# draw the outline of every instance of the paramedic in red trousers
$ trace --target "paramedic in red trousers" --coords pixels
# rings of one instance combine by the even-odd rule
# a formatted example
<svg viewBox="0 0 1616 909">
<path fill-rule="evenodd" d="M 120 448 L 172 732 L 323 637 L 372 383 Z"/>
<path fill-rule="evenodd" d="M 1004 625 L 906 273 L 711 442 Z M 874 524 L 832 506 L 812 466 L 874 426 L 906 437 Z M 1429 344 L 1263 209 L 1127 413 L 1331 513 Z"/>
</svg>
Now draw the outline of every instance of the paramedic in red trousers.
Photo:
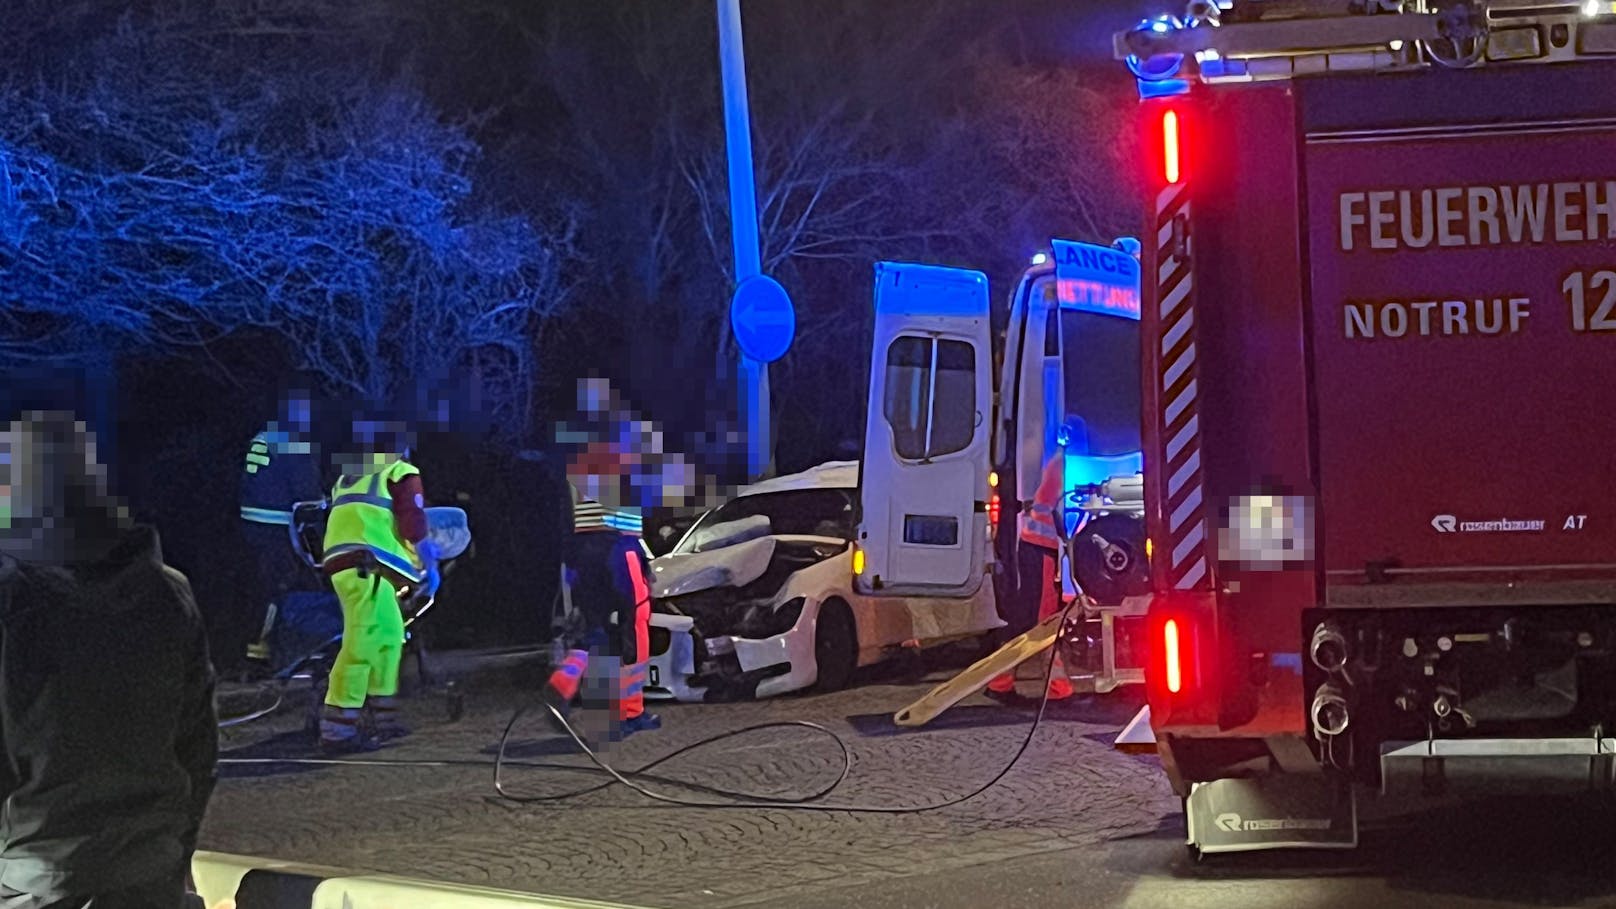
<svg viewBox="0 0 1616 909">
<path fill-rule="evenodd" d="M 263 661 L 269 657 L 267 636 L 280 598 L 313 576 L 295 554 L 290 537 L 293 504 L 303 501 L 318 501 L 324 495 L 319 458 L 311 437 L 311 404 L 308 392 L 296 389 L 284 397 L 281 414 L 254 437 L 245 459 L 240 498 L 241 527 L 258 575 L 239 604 L 244 638 L 231 639 L 245 647 L 249 660 Z M 233 646 L 232 658 L 242 653 Z"/>
<path fill-rule="evenodd" d="M 1001 616 L 1007 624 L 1001 631 L 1001 644 L 1032 629 L 1036 624 L 1062 610 L 1061 586 L 1058 568 L 1062 544 L 1059 523 L 1065 520 L 1064 454 L 1073 428 L 1069 424 L 1061 427 L 1058 446 L 1045 464 L 1032 503 L 1018 514 L 1018 538 L 1014 595 L 1001 604 Z M 1021 700 L 1015 689 L 1015 672 L 1013 668 L 989 681 L 986 694 L 991 698 L 1008 704 Z M 1072 697 L 1073 689 L 1055 647 L 1055 663 L 1047 690 L 1048 699 L 1057 700 Z"/>
<path fill-rule="evenodd" d="M 186 893 L 189 868 L 215 780 L 218 738 L 213 673 L 203 624 L 186 578 L 166 565 L 155 529 L 134 523 L 109 490 L 89 433 L 69 415 L 33 414 L 0 430 L 0 793 L 0 909 L 174 909 L 200 899 Z"/>
<path fill-rule="evenodd" d="M 598 486 L 577 475 L 569 477 L 573 510 L 572 530 L 563 544 L 563 583 L 568 586 L 571 604 L 582 618 L 582 636 L 574 641 L 547 683 L 545 698 L 564 713 L 581 691 L 609 684 L 616 675 L 615 691 L 606 690 L 604 699 L 611 703 L 615 724 L 621 735 L 660 728 L 660 717 L 644 711 L 644 689 L 648 670 L 650 601 L 648 568 L 641 542 L 638 509 L 585 498 L 575 484 Z"/>
</svg>

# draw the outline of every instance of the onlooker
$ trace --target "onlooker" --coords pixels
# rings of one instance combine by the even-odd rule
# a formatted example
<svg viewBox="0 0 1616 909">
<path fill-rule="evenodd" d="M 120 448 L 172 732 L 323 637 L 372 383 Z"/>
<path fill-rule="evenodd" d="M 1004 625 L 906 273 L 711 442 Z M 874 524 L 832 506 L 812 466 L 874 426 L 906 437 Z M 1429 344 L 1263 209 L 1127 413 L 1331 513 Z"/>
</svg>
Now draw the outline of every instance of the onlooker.
<svg viewBox="0 0 1616 909">
<path fill-rule="evenodd" d="M 185 905 L 188 871 L 204 812 L 214 786 L 217 746 L 214 681 L 204 630 L 186 578 L 164 564 L 156 530 L 133 524 L 124 508 L 111 497 L 89 433 L 68 414 L 32 414 L 0 431 L 0 803 L 0 909 L 168 909 Z"/>
</svg>

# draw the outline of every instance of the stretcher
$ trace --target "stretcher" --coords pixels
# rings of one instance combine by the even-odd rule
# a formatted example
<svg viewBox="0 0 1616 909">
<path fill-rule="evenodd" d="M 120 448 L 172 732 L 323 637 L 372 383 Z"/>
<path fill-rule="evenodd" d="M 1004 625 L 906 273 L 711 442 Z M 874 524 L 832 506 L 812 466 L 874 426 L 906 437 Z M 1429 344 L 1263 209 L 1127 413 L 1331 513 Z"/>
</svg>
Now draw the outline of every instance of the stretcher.
<svg viewBox="0 0 1616 909">
<path fill-rule="evenodd" d="M 276 648 L 278 668 L 273 672 L 269 683 L 278 687 L 271 705 L 220 722 L 222 728 L 253 722 L 278 710 L 292 680 L 308 680 L 316 693 L 322 689 L 342 641 L 342 611 L 334 594 L 328 590 L 312 597 L 310 614 L 295 617 L 272 613 L 266 628 L 266 637 L 273 635 L 291 642 Z M 434 506 L 425 508 L 429 538 L 439 550 L 439 572 L 421 584 L 408 585 L 400 590 L 399 603 L 405 619 L 406 646 L 414 650 L 423 676 L 427 676 L 420 645 L 414 641 L 411 629 L 435 605 L 441 580 L 470 549 L 473 540 L 465 510 L 450 506 Z M 300 560 L 323 578 L 323 542 L 329 499 L 296 503 L 292 509 L 293 519 L 289 527 L 290 544 Z M 310 697 L 309 725 L 317 728 L 321 697 Z M 454 696 L 449 708 L 452 717 L 459 713 L 458 696 Z"/>
<path fill-rule="evenodd" d="M 470 547 L 472 540 L 467 514 L 462 508 L 448 506 L 432 506 L 425 509 L 428 528 L 428 540 L 435 544 L 439 553 L 440 579 Z M 291 543 L 299 558 L 313 570 L 323 575 L 323 542 L 326 517 L 329 511 L 329 500 L 296 503 L 293 509 L 293 520 L 290 526 Z M 406 629 L 434 605 L 437 592 L 437 585 L 417 584 L 401 589 L 400 604 L 405 610 Z"/>
</svg>

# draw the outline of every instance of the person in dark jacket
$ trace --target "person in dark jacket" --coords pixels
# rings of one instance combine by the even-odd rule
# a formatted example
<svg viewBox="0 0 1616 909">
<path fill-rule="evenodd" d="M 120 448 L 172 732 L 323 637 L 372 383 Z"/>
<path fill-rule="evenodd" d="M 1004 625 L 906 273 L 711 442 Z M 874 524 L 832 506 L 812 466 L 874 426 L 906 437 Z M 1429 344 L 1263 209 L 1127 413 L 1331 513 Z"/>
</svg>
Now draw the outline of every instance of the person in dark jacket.
<svg viewBox="0 0 1616 909">
<path fill-rule="evenodd" d="M 279 418 L 268 423 L 253 439 L 244 460 L 240 498 L 241 531 L 257 568 L 256 587 L 247 589 L 238 605 L 241 615 L 231 644 L 244 643 L 247 659 L 262 662 L 270 657 L 268 636 L 283 599 L 294 590 L 315 588 L 313 574 L 297 557 L 291 543 L 292 508 L 297 502 L 318 501 L 325 495 L 319 453 L 312 434 L 311 396 L 306 390 L 294 389 L 283 397 Z"/>
<path fill-rule="evenodd" d="M 187 904 L 186 881 L 201 822 L 215 783 L 217 744 L 214 680 L 203 625 L 185 576 L 165 565 L 156 530 L 135 524 L 110 494 L 89 433 L 69 415 L 33 414 L 0 430 L 0 909 L 173 909 Z"/>
</svg>

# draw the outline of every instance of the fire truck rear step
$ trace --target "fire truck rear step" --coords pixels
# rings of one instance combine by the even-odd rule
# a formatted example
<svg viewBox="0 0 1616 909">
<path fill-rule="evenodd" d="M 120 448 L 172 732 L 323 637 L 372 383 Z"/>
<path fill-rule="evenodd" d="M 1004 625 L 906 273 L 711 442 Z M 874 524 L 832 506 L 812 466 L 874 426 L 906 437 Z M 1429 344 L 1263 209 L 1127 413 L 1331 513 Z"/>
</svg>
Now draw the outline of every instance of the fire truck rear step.
<svg viewBox="0 0 1616 909">
<path fill-rule="evenodd" d="M 1587 737 L 1577 738 L 1525 739 L 1437 739 L 1432 741 L 1383 743 L 1381 757 L 1382 793 L 1389 796 L 1464 794 L 1507 795 L 1513 793 L 1537 795 L 1551 792 L 1605 791 L 1616 787 L 1616 739 Z"/>
</svg>

